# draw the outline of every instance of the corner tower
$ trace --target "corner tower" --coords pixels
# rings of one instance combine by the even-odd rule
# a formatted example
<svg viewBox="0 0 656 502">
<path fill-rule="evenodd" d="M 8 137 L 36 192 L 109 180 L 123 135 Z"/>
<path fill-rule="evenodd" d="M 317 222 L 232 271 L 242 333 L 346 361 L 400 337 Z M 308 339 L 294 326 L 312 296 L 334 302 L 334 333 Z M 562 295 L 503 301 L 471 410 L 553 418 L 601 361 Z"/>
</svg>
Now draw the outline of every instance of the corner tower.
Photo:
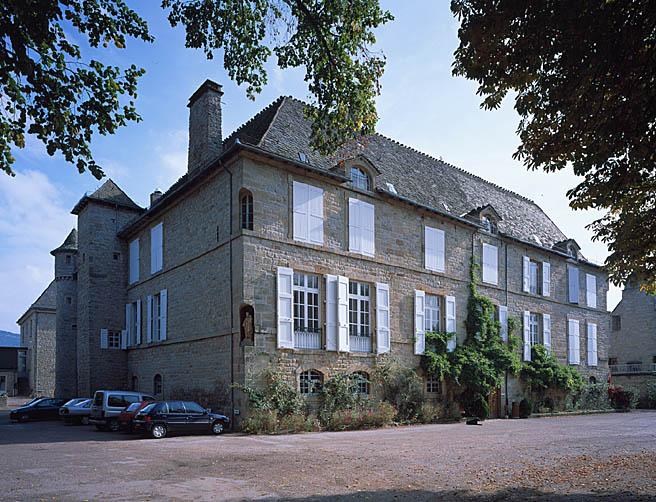
<svg viewBox="0 0 656 502">
<path fill-rule="evenodd" d="M 55 384 L 55 396 L 73 396 L 77 394 L 77 256 L 78 238 L 76 229 L 72 229 L 62 245 L 50 252 L 55 259 L 56 305 L 56 342 L 55 359 L 56 363 Z"/>
</svg>

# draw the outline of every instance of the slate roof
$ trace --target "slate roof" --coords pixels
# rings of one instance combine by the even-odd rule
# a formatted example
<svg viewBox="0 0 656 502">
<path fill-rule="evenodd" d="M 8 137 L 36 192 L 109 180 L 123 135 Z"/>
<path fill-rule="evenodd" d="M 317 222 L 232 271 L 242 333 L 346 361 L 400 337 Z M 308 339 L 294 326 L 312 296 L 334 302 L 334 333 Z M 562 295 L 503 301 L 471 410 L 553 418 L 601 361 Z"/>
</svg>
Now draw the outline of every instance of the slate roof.
<svg viewBox="0 0 656 502">
<path fill-rule="evenodd" d="M 108 179 L 103 185 L 90 195 L 85 195 L 76 205 L 71 212 L 76 215 L 91 201 L 95 201 L 100 203 L 120 206 L 136 210 L 137 211 L 141 211 L 145 210 L 135 203 L 114 183 L 112 179 Z"/>
<path fill-rule="evenodd" d="M 47 310 L 56 311 L 56 282 L 54 279 L 37 299 L 22 315 L 17 321 L 19 325 L 23 320 L 31 311 L 36 309 L 41 310 Z"/>
<path fill-rule="evenodd" d="M 447 163 L 420 152 L 379 134 L 363 138 L 361 152 L 380 172 L 376 181 L 377 186 L 384 187 L 387 182 L 393 184 L 398 195 L 457 217 L 478 208 L 492 205 L 502 219 L 498 224 L 499 231 L 524 241 L 550 248 L 556 243 L 568 239 L 539 206 L 529 199 Z M 310 122 L 303 115 L 304 102 L 288 97 L 281 97 L 234 132 L 224 143 L 224 150 L 232 145 L 237 137 L 242 142 L 298 162 L 299 151 L 306 154 L 310 165 L 325 170 L 333 169 L 335 161 L 320 155 L 309 146 Z"/>
<path fill-rule="evenodd" d="M 57 252 L 64 251 L 77 251 L 78 247 L 78 238 L 76 229 L 74 227 L 71 231 L 63 243 L 57 248 L 51 251 L 53 255 Z"/>
</svg>

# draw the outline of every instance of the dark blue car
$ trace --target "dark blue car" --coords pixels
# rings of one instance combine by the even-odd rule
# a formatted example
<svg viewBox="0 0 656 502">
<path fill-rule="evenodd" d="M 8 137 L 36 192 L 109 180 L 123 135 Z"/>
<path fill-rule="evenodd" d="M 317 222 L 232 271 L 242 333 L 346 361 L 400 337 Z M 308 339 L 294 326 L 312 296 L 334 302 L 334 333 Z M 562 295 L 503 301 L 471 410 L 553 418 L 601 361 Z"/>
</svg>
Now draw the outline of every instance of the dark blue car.
<svg viewBox="0 0 656 502">
<path fill-rule="evenodd" d="M 135 431 L 150 435 L 157 439 L 165 437 L 168 433 L 182 434 L 205 433 L 220 434 L 230 426 L 230 419 L 224 415 L 216 414 L 194 402 L 184 401 L 161 401 L 147 405 L 136 414 L 134 421 Z"/>
<path fill-rule="evenodd" d="M 26 422 L 32 420 L 46 420 L 59 419 L 59 408 L 69 400 L 64 398 L 43 398 L 31 401 L 28 404 L 18 408 L 13 409 L 10 413 L 10 421 Z"/>
</svg>

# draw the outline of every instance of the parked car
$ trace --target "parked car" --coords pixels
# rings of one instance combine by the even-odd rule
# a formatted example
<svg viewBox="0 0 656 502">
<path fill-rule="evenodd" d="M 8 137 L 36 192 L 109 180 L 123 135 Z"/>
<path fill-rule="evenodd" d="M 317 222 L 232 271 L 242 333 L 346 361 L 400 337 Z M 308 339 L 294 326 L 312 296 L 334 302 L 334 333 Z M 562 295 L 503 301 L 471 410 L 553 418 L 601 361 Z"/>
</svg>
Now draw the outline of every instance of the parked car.
<svg viewBox="0 0 656 502">
<path fill-rule="evenodd" d="M 97 390 L 94 395 L 89 423 L 94 424 L 98 430 L 106 430 L 117 431 L 119 428 L 119 415 L 126 407 L 133 403 L 147 401 L 155 401 L 154 397 L 146 393 L 139 392 L 112 390 Z"/>
<path fill-rule="evenodd" d="M 212 413 L 210 409 L 205 409 L 195 402 L 183 401 L 162 401 L 147 405 L 136 414 L 134 421 L 135 431 L 150 435 L 157 439 L 165 437 L 168 433 L 207 433 L 220 434 L 230 426 L 230 419 L 223 415 Z"/>
<path fill-rule="evenodd" d="M 88 425 L 90 416 L 92 400 L 91 398 L 78 398 L 65 403 L 59 410 L 59 414 L 65 423 L 79 424 Z"/>
<path fill-rule="evenodd" d="M 122 411 L 119 416 L 119 430 L 124 431 L 130 432 L 130 433 L 134 432 L 134 418 L 138 411 L 139 411 L 152 402 L 153 401 L 144 401 L 142 402 L 136 402 L 131 404 Z"/>
<path fill-rule="evenodd" d="M 10 413 L 10 421 L 26 422 L 33 420 L 40 420 L 59 419 L 59 408 L 68 401 L 68 399 L 62 398 L 43 398 L 32 402 L 29 404 L 13 409 Z"/>
</svg>

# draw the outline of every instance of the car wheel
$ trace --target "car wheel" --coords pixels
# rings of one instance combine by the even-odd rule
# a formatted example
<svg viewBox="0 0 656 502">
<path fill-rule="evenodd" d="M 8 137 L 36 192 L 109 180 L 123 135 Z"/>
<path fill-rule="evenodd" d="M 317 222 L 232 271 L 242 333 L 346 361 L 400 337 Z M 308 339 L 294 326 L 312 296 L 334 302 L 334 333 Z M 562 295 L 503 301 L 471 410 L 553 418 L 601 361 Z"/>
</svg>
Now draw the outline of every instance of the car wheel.
<svg viewBox="0 0 656 502">
<path fill-rule="evenodd" d="M 89 418 L 88 416 L 84 416 L 80 419 L 80 423 L 83 425 L 88 425 L 89 423 Z"/>
<path fill-rule="evenodd" d="M 24 414 L 26 413 L 19 415 L 18 420 L 19 422 L 24 423 L 29 421 L 30 419 L 30 418 L 29 414 Z"/>
<path fill-rule="evenodd" d="M 224 424 L 220 421 L 216 420 L 212 425 L 212 433 L 216 435 L 217 435 L 221 434 L 224 430 Z"/>
<path fill-rule="evenodd" d="M 158 439 L 165 437 L 167 433 L 167 429 L 165 425 L 161 424 L 156 424 L 152 426 L 151 430 L 151 434 L 153 438 Z"/>
<path fill-rule="evenodd" d="M 120 425 L 119 421 L 113 420 L 108 423 L 108 427 L 111 432 L 114 432 L 119 431 Z"/>
</svg>

